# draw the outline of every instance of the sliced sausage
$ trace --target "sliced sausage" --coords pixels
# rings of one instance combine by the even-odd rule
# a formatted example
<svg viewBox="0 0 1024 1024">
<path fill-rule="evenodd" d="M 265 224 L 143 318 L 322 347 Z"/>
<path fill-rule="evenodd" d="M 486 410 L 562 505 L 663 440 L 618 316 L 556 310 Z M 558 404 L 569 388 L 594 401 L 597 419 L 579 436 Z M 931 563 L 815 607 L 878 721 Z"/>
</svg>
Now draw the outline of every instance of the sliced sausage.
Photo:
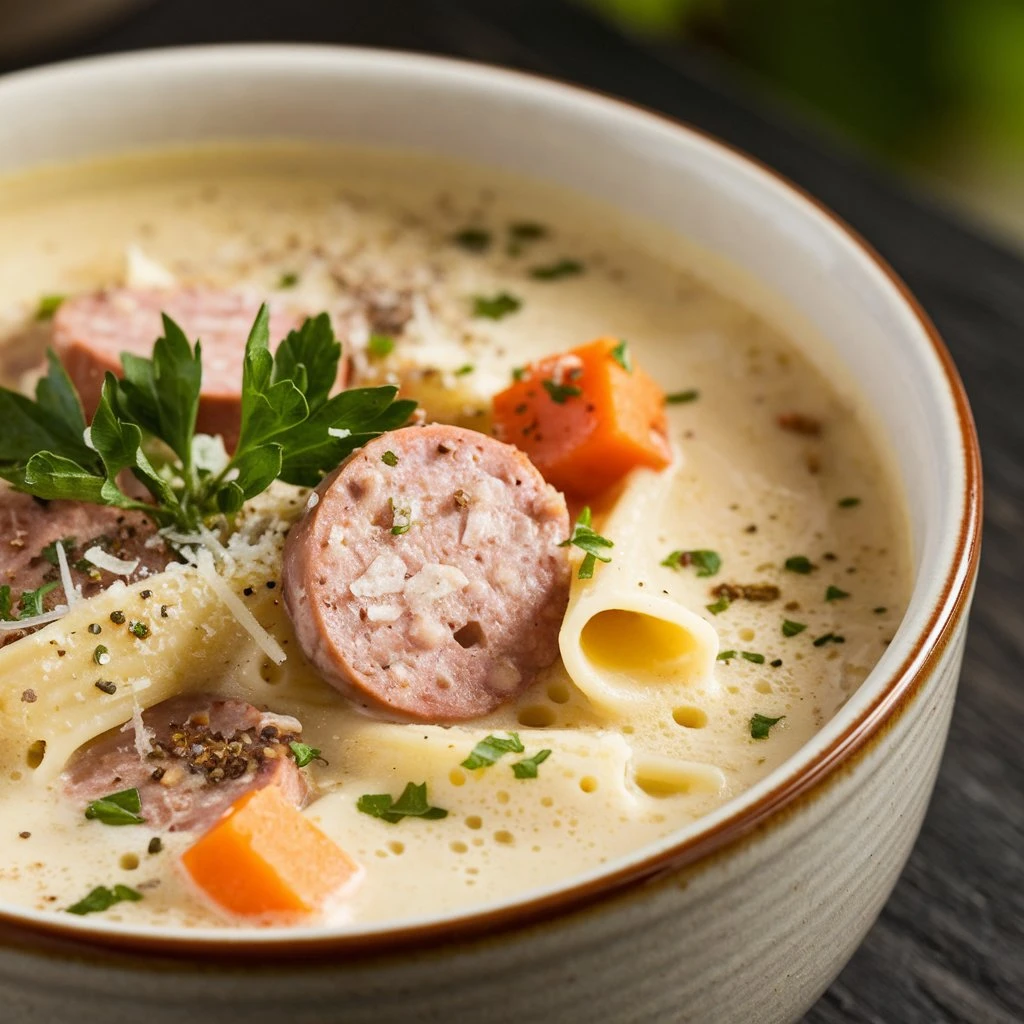
<svg viewBox="0 0 1024 1024">
<path fill-rule="evenodd" d="M 87 416 L 91 418 L 98 404 L 104 375 L 108 371 L 120 375 L 120 353 L 126 352 L 149 357 L 156 339 L 163 334 L 161 313 L 167 313 L 182 329 L 192 344 L 198 338 L 202 343 L 203 380 L 198 417 L 198 431 L 222 436 L 229 451 L 236 446 L 239 431 L 242 370 L 245 343 L 261 303 L 237 292 L 200 288 L 186 288 L 172 291 L 116 289 L 70 298 L 62 303 L 53 320 L 53 344 L 81 396 Z M 292 313 L 273 311 L 270 318 L 270 339 L 274 346 L 300 323 Z"/>
<path fill-rule="evenodd" d="M 437 424 L 402 429 L 381 436 L 354 454 L 319 487 L 302 520 L 290 532 L 284 552 L 283 582 L 286 605 L 303 650 L 327 680 L 371 710 L 382 710 L 399 719 L 445 722 L 478 717 L 516 695 L 558 656 L 558 632 L 567 605 L 570 577 L 566 548 L 558 547 L 570 530 L 565 502 L 518 449 L 468 429 Z"/>
<path fill-rule="evenodd" d="M 67 601 L 63 588 L 54 544 L 59 540 L 64 548 L 73 582 L 82 589 L 82 597 L 89 597 L 110 585 L 116 578 L 132 583 L 162 570 L 177 557 L 157 534 L 153 522 L 142 513 L 71 501 L 36 499 L 0 483 L 0 585 L 9 587 L 10 615 L 17 614 L 21 594 L 51 583 L 57 584 L 43 597 L 43 608 L 48 610 Z M 86 561 L 85 553 L 94 546 L 125 562 L 136 562 L 135 568 L 126 574 L 115 575 Z M 0 646 L 20 637 L 23 632 L 0 632 Z"/>
<path fill-rule="evenodd" d="M 301 807 L 308 796 L 308 786 L 287 744 L 301 736 L 301 724 L 294 718 L 263 712 L 241 700 L 219 700 L 209 695 L 187 695 L 169 699 L 141 713 L 144 736 L 138 736 L 133 722 L 104 734 L 71 756 L 62 778 L 65 794 L 80 807 L 115 792 L 137 787 L 141 798 L 141 814 L 150 828 L 173 831 L 205 828 L 218 819 L 240 796 L 252 789 L 276 784 L 289 801 Z"/>
</svg>

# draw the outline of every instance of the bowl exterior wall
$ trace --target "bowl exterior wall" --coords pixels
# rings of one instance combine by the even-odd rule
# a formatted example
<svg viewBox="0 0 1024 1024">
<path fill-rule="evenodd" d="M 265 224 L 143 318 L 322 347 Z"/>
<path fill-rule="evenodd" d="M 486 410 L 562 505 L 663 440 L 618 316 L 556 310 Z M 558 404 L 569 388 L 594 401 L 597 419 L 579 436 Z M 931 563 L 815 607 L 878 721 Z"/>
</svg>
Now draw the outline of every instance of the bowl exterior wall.
<svg viewBox="0 0 1024 1024">
<path fill-rule="evenodd" d="M 552 921 L 481 939 L 387 957 L 306 965 L 299 962 L 273 967 L 214 967 L 197 960 L 142 959 L 85 950 L 42 953 L 0 945 L 0 1002 L 5 1020 L 53 1024 L 181 1024 L 219 1024 L 230 1019 L 256 1024 L 401 1024 L 487 1020 L 490 1024 L 684 1021 L 688 1024 L 778 1024 L 798 1020 L 842 968 L 880 912 L 913 846 L 934 784 L 954 702 L 966 625 L 964 618 L 913 698 L 897 711 L 887 730 L 828 781 L 756 831 L 697 866 L 670 872 L 627 893 Z"/>
</svg>

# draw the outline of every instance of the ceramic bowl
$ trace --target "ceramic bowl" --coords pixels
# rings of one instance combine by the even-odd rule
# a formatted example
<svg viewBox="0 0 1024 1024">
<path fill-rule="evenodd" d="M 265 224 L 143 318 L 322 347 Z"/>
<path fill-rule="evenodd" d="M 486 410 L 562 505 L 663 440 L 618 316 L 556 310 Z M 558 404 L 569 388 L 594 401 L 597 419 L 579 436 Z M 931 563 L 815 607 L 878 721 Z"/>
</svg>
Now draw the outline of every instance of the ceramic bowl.
<svg viewBox="0 0 1024 1024">
<path fill-rule="evenodd" d="M 666 226 L 749 272 L 826 338 L 822 357 L 833 372 L 847 373 L 865 394 L 891 444 L 911 519 L 916 583 L 906 617 L 869 678 L 815 738 L 759 784 L 686 830 L 558 888 L 471 913 L 358 932 L 140 934 L 127 928 L 0 907 L 0 1002 L 5 1020 L 43 1024 L 172 1024 L 234 1020 L 303 1024 L 437 1021 L 540 1022 L 779 1022 L 797 1019 L 838 973 L 879 913 L 915 841 L 935 779 L 954 699 L 978 557 L 981 497 L 978 450 L 968 405 L 948 354 L 922 310 L 876 254 L 824 208 L 765 168 L 712 139 L 649 112 L 555 82 L 470 64 L 402 54 L 334 48 L 277 46 L 175 50 L 96 59 L 22 73 L 0 81 L 0 172 L 140 147 L 231 139 L 290 138 L 425 149 L 559 183 Z"/>
</svg>

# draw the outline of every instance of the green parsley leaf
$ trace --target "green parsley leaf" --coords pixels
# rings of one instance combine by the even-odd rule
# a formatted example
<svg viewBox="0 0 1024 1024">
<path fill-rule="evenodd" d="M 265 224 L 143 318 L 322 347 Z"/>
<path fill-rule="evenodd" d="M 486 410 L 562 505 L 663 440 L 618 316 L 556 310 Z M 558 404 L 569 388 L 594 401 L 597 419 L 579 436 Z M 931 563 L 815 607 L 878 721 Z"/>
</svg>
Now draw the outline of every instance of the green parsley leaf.
<svg viewBox="0 0 1024 1024">
<path fill-rule="evenodd" d="M 844 497 L 837 502 L 839 508 L 850 508 L 855 507 L 861 504 L 861 499 L 858 497 Z"/>
<path fill-rule="evenodd" d="M 750 718 L 750 734 L 752 738 L 758 740 L 768 738 L 771 727 L 783 720 L 786 716 L 781 716 L 777 718 L 772 718 L 756 713 Z"/>
<path fill-rule="evenodd" d="M 44 546 L 40 552 L 40 556 L 46 560 L 52 566 L 59 566 L 59 561 L 56 548 L 59 542 L 64 549 L 66 554 L 76 547 L 76 537 L 65 537 L 58 541 L 56 540 Z"/>
<path fill-rule="evenodd" d="M 474 317 L 499 320 L 510 314 L 517 312 L 522 306 L 521 300 L 506 292 L 501 292 L 491 297 L 477 296 L 473 297 L 473 313 Z"/>
<path fill-rule="evenodd" d="M 667 404 L 686 404 L 694 401 L 699 398 L 699 391 L 695 389 L 691 389 L 678 392 L 667 394 L 665 400 Z"/>
<path fill-rule="evenodd" d="M 807 628 L 806 624 L 801 623 L 786 619 L 782 622 L 782 634 L 787 637 L 793 637 L 803 632 Z"/>
<path fill-rule="evenodd" d="M 687 551 L 683 550 L 673 550 L 660 564 L 673 569 L 678 569 L 692 565 L 697 569 L 696 576 L 703 578 L 717 574 L 721 566 L 721 557 L 716 551 L 704 549 Z"/>
<path fill-rule="evenodd" d="M 730 661 L 738 656 L 738 651 L 729 649 L 718 653 L 716 660 L 725 661 Z"/>
<path fill-rule="evenodd" d="M 0 586 L 0 620 L 7 621 L 11 621 L 12 594 L 10 585 L 5 584 Z"/>
<path fill-rule="evenodd" d="M 395 346 L 395 341 L 390 335 L 375 333 L 370 335 L 367 345 L 367 349 L 370 355 L 377 358 L 383 358 L 391 354 Z"/>
<path fill-rule="evenodd" d="M 809 574 L 817 567 L 805 556 L 800 555 L 787 558 L 784 564 L 785 569 L 792 572 L 800 574 Z"/>
<path fill-rule="evenodd" d="M 397 801 L 388 794 L 364 795 L 357 800 L 357 809 L 361 812 L 393 824 L 409 816 L 432 820 L 438 820 L 447 817 L 448 811 L 442 808 L 429 806 L 426 782 L 418 785 L 409 782 Z"/>
<path fill-rule="evenodd" d="M 146 820 L 140 815 L 141 805 L 141 796 L 137 787 L 110 794 L 102 798 L 90 802 L 86 807 L 84 814 L 85 818 L 98 821 L 106 825 L 116 826 L 140 824 Z"/>
<path fill-rule="evenodd" d="M 278 282 L 278 289 L 287 289 L 295 287 L 299 282 L 299 274 L 292 272 L 286 272 L 281 275 Z"/>
<path fill-rule="evenodd" d="M 723 612 L 729 608 L 731 603 L 728 597 L 723 594 L 718 600 L 705 606 L 707 610 L 713 614 L 717 615 Z"/>
<path fill-rule="evenodd" d="M 311 762 L 318 759 L 322 760 L 321 755 L 321 750 L 301 742 L 295 741 L 290 741 L 289 746 L 294 756 L 297 766 L 301 768 L 308 766 Z"/>
<path fill-rule="evenodd" d="M 813 642 L 813 646 L 818 647 L 822 647 L 830 643 L 837 644 L 845 643 L 845 637 L 832 633 L 828 633 L 816 638 Z"/>
<path fill-rule="evenodd" d="M 548 233 L 547 227 L 537 222 L 521 221 L 509 224 L 508 233 L 510 238 L 519 242 L 535 241 L 547 237 Z"/>
<path fill-rule="evenodd" d="M 629 350 L 628 343 L 625 339 L 621 339 L 610 351 L 611 358 L 616 362 L 628 373 L 633 373 L 633 366 L 631 354 Z"/>
<path fill-rule="evenodd" d="M 511 372 L 511 376 L 514 382 L 519 382 L 523 380 L 527 372 L 525 367 L 514 367 Z"/>
<path fill-rule="evenodd" d="M 389 507 L 392 513 L 392 525 L 390 531 L 392 535 L 399 536 L 408 532 L 412 524 L 412 509 L 408 506 L 400 506 L 396 504 L 393 498 L 389 498 Z"/>
<path fill-rule="evenodd" d="M 454 371 L 454 377 L 463 376 L 472 373 L 475 368 L 473 364 L 464 364 Z"/>
<path fill-rule="evenodd" d="M 847 592 L 833 585 L 829 585 L 826 590 L 825 597 L 825 602 L 830 602 L 850 597 L 851 595 Z"/>
<path fill-rule="evenodd" d="M 34 590 L 22 592 L 19 603 L 20 609 L 18 619 L 25 619 L 40 615 L 44 612 L 44 597 L 60 584 L 56 581 L 51 581 Z"/>
<path fill-rule="evenodd" d="M 461 766 L 470 770 L 491 766 L 506 753 L 523 753 L 525 749 L 517 733 L 509 732 L 506 739 L 491 734 L 478 742 L 469 756 L 461 762 Z"/>
<path fill-rule="evenodd" d="M 399 460 L 397 455 L 392 450 L 386 450 L 381 457 L 381 461 L 390 467 L 393 467 L 397 465 Z"/>
<path fill-rule="evenodd" d="M 577 579 L 592 579 L 596 561 L 607 563 L 611 561 L 611 556 L 606 554 L 606 549 L 614 548 L 614 543 L 596 532 L 591 528 L 592 516 L 590 507 L 583 507 L 574 526 L 573 534 L 558 546 L 563 547 L 574 545 L 586 553 L 577 573 Z"/>
<path fill-rule="evenodd" d="M 547 393 L 556 404 L 564 404 L 570 397 L 579 397 L 582 393 L 582 389 L 576 385 L 568 384 L 558 384 L 553 380 L 549 379 L 545 379 L 540 382 Z"/>
<path fill-rule="evenodd" d="M 741 652 L 741 656 L 743 659 L 755 664 L 763 664 L 765 661 L 765 657 L 763 654 L 755 652 Z"/>
<path fill-rule="evenodd" d="M 52 319 L 55 314 L 64 301 L 66 296 L 58 294 L 40 296 L 35 316 L 36 321 L 44 321 Z"/>
<path fill-rule="evenodd" d="M 530 779 L 537 778 L 539 765 L 549 758 L 552 753 L 552 749 L 543 749 L 531 757 L 518 761 L 511 765 L 512 771 L 517 779 Z"/>
<path fill-rule="evenodd" d="M 104 886 L 98 886 L 79 902 L 66 909 L 68 913 L 82 916 L 92 913 L 105 911 L 116 904 L 125 901 L 136 902 L 143 899 L 142 894 L 131 888 L 121 884 L 117 884 L 112 889 Z"/>
<path fill-rule="evenodd" d="M 585 268 L 583 264 L 578 260 L 563 258 L 552 264 L 530 268 L 529 275 L 537 280 L 551 281 L 582 274 Z"/>
<path fill-rule="evenodd" d="M 487 251 L 491 245 L 492 237 L 490 232 L 481 228 L 469 227 L 456 232 L 452 237 L 452 241 L 460 247 L 469 252 L 480 253 Z"/>
</svg>

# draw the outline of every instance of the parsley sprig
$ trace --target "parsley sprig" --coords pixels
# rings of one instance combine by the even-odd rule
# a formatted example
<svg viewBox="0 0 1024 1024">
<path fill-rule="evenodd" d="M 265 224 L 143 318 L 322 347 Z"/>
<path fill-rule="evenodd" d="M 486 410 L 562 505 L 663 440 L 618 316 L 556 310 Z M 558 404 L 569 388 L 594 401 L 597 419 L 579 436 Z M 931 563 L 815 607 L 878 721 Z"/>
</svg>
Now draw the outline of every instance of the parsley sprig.
<svg viewBox="0 0 1024 1024">
<path fill-rule="evenodd" d="M 509 732 L 505 738 L 491 734 L 476 744 L 469 756 L 460 763 L 462 767 L 472 770 L 492 766 L 506 753 L 525 753 L 525 748 L 516 732 Z"/>
<path fill-rule="evenodd" d="M 310 319 L 286 337 L 272 356 L 269 347 L 269 312 L 263 305 L 248 337 L 244 356 L 239 444 L 231 457 L 212 455 L 210 440 L 195 432 L 202 378 L 201 344 L 191 345 L 178 324 L 163 316 L 164 335 L 156 341 L 150 358 L 122 353 L 123 380 L 107 373 L 94 419 L 87 430 L 80 400 L 65 370 L 51 351 L 47 374 L 38 383 L 34 399 L 0 388 L 0 476 L 21 490 L 43 499 L 67 499 L 142 511 L 163 527 L 170 526 L 189 532 L 219 516 L 232 516 L 276 479 L 302 486 L 314 486 L 348 454 L 382 432 L 403 425 L 416 406 L 411 400 L 396 401 L 394 386 L 350 389 L 330 397 L 342 351 L 325 313 Z M 129 496 L 116 481 L 126 469 L 152 494 L 154 504 Z M 165 455 L 155 455 L 152 439 L 163 442 Z"/>
<path fill-rule="evenodd" d="M 137 787 L 113 793 L 90 802 L 86 807 L 84 814 L 85 818 L 98 821 L 105 825 L 116 826 L 139 824 L 144 822 L 145 818 L 141 816 L 141 796 Z"/>
<path fill-rule="evenodd" d="M 596 561 L 607 563 L 611 561 L 611 557 L 605 551 L 615 546 L 612 541 L 595 532 L 591 527 L 592 517 L 590 508 L 584 506 L 574 526 L 573 534 L 558 546 L 563 547 L 574 545 L 586 553 L 580 565 L 577 574 L 577 579 L 589 579 L 593 577 Z"/>
<path fill-rule="evenodd" d="M 406 817 L 417 817 L 429 820 L 439 820 L 448 816 L 448 810 L 432 806 L 428 803 L 426 783 L 416 784 L 409 782 L 397 800 L 389 794 L 363 795 L 357 800 L 357 809 L 361 812 L 394 825 Z"/>
</svg>

